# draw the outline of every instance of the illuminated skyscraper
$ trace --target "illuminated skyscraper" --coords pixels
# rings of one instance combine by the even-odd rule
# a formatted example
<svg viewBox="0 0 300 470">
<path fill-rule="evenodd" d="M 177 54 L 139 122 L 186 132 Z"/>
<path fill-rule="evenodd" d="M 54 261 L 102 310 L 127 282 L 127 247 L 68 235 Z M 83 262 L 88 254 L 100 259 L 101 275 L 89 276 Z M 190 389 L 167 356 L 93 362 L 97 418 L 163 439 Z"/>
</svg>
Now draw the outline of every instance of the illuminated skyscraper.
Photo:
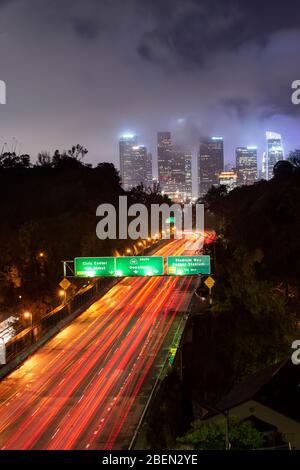
<svg viewBox="0 0 300 470">
<path fill-rule="evenodd" d="M 131 185 L 131 176 L 130 174 L 132 162 L 132 147 L 137 145 L 137 135 L 132 135 L 127 134 L 120 137 L 119 144 L 120 170 L 120 174 L 122 182 L 124 189 L 128 189 Z"/>
<path fill-rule="evenodd" d="M 173 150 L 173 158 L 171 164 L 171 176 L 170 180 L 168 184 L 168 188 L 166 192 L 172 200 L 179 202 L 186 202 L 191 200 L 192 194 L 192 180 L 191 171 L 192 157 L 191 153 L 190 153 L 178 148 Z"/>
<path fill-rule="evenodd" d="M 238 185 L 250 185 L 254 183 L 257 179 L 257 147 L 253 147 L 247 146 L 249 147 L 240 147 L 236 148 L 236 170 L 238 177 Z"/>
<path fill-rule="evenodd" d="M 185 195 L 186 200 L 191 200 L 192 198 L 192 154 L 189 152 L 185 152 L 185 185 L 184 189 Z"/>
<path fill-rule="evenodd" d="M 191 161 L 192 157 L 190 153 L 175 147 L 172 145 L 171 134 L 170 132 L 158 132 L 157 137 L 158 176 L 159 183 L 161 188 L 173 201 L 184 202 L 191 199 L 192 193 Z"/>
<path fill-rule="evenodd" d="M 267 171 L 267 163 L 266 152 L 263 152 L 262 161 L 262 168 L 261 173 L 260 175 L 261 179 L 266 179 Z"/>
<path fill-rule="evenodd" d="M 137 135 L 124 135 L 119 139 L 120 161 L 120 171 L 123 187 L 125 190 L 129 190 L 133 187 L 142 183 L 146 186 L 148 186 L 148 179 L 150 171 L 149 159 L 149 155 L 145 146 L 137 145 Z M 152 172 L 152 161 L 151 163 L 151 174 Z"/>
<path fill-rule="evenodd" d="M 219 174 L 223 171 L 224 167 L 224 154 L 223 137 L 210 137 L 201 140 L 199 151 L 198 160 L 198 173 L 199 195 L 200 197 L 206 194 L 210 187 L 219 185 Z"/>
<path fill-rule="evenodd" d="M 171 132 L 157 132 L 157 151 L 158 173 L 158 179 L 161 189 L 166 192 L 170 189 L 169 186 L 171 182 L 171 172 L 173 156 L 173 151 L 171 139 Z"/>
<path fill-rule="evenodd" d="M 276 163 L 281 160 L 284 160 L 284 155 L 282 141 L 281 134 L 274 132 L 267 131 L 266 134 L 267 145 L 266 158 L 266 179 L 269 180 L 273 177 L 273 169 Z"/>
<path fill-rule="evenodd" d="M 145 179 L 144 183 L 146 187 L 146 188 L 154 186 L 153 185 L 153 179 L 152 160 L 152 154 L 148 152 L 146 157 L 145 164 Z"/>
</svg>

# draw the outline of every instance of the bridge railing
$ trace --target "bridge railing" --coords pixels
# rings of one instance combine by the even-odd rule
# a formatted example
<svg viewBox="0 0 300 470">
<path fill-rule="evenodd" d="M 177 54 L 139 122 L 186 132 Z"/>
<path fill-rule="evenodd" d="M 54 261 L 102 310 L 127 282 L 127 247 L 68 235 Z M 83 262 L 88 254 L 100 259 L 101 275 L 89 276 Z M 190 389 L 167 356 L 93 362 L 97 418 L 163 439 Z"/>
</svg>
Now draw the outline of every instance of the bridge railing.
<svg viewBox="0 0 300 470">
<path fill-rule="evenodd" d="M 59 306 L 46 314 L 31 326 L 18 331 L 5 345 L 6 351 L 6 364 L 0 366 L 0 377 L 2 368 L 3 369 L 21 353 L 34 345 L 38 345 L 41 339 L 51 332 L 52 330 L 57 328 L 60 324 L 64 323 L 78 312 L 79 315 L 82 311 L 82 309 L 86 307 L 107 291 L 117 281 L 110 279 L 98 279 L 93 284 L 89 284 L 85 289 L 80 291 L 71 298 L 66 304 Z"/>
<path fill-rule="evenodd" d="M 0 365 L 0 378 L 13 369 L 9 364 L 15 361 L 20 355 L 28 350 L 35 350 L 47 340 L 51 337 L 51 333 L 56 334 L 59 330 L 65 326 L 67 322 L 81 313 L 86 308 L 98 299 L 123 278 L 99 278 L 76 293 L 68 302 L 47 313 L 31 326 L 21 329 L 17 326 L 16 335 L 11 338 L 5 345 L 6 353 L 6 364 Z M 150 254 L 155 251 L 167 241 L 163 240 L 158 242 L 154 245 L 143 250 L 140 254 Z M 21 362 L 17 360 L 16 365 Z"/>
</svg>

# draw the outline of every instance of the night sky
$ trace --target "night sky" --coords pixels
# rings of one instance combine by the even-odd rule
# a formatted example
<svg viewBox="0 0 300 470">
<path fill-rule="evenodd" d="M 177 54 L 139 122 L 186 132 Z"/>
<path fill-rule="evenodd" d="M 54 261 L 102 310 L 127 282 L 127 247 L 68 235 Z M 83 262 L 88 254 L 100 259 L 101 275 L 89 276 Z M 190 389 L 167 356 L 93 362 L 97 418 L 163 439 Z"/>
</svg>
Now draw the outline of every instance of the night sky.
<svg viewBox="0 0 300 470">
<path fill-rule="evenodd" d="M 224 135 L 226 161 L 233 161 L 234 147 L 240 145 L 259 145 L 259 157 L 264 150 L 264 134 L 266 130 L 281 131 L 286 152 L 300 145 L 300 106 L 291 105 L 291 81 L 300 78 L 300 0 L 280 1 L 182 0 L 0 0 L 0 43 L 1 65 L 0 79 L 7 83 L 7 105 L 0 105 L 0 145 L 7 141 L 10 146 L 14 137 L 20 142 L 18 150 L 30 153 L 35 157 L 39 150 L 68 149 L 72 144 L 81 143 L 89 149 L 87 160 L 91 162 L 106 161 L 118 162 L 118 137 L 125 132 L 136 132 L 140 137 L 139 142 L 146 145 L 155 153 L 156 130 L 171 130 L 179 141 L 195 149 L 201 134 Z"/>
</svg>

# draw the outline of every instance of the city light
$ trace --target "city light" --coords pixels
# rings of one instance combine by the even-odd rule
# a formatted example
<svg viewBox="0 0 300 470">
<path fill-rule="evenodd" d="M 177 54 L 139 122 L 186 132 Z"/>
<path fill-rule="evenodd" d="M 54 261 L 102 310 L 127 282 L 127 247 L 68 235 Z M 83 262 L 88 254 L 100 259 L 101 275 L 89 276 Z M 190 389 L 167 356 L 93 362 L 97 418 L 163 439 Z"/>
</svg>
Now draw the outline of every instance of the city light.
<svg viewBox="0 0 300 470">
<path fill-rule="evenodd" d="M 1 469 L 8 470 L 7 460 L 41 460 L 75 460 L 75 466 L 117 466 L 134 468 L 141 465 L 204 465 L 205 458 L 216 460 L 226 450 L 231 459 L 252 460 L 264 455 L 283 464 L 300 448 L 300 265 L 299 246 L 300 194 L 300 72 L 298 67 L 300 42 L 300 2 L 215 1 L 187 1 L 59 2 L 11 2 L 1 1 L 2 72 L 8 84 L 0 80 L 1 138 L 0 167 L 2 224 L 0 233 L 0 452 Z M 256 451 L 279 449 L 278 453 Z"/>
<path fill-rule="evenodd" d="M 27 321 L 29 320 L 31 325 L 32 328 L 33 321 L 33 317 L 31 312 L 27 311 L 26 310 L 23 314 L 23 319 Z"/>
<path fill-rule="evenodd" d="M 135 135 L 133 134 L 123 134 L 121 137 L 121 139 L 127 139 L 125 140 L 130 139 L 134 139 Z"/>
</svg>

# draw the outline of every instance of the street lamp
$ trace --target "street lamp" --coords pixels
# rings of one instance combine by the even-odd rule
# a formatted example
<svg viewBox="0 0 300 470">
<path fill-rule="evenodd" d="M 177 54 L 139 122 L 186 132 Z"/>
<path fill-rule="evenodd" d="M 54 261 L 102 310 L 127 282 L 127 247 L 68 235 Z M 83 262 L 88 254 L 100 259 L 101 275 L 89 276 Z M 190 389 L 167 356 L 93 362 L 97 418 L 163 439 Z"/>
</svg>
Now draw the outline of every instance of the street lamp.
<svg viewBox="0 0 300 470">
<path fill-rule="evenodd" d="M 30 320 L 31 336 L 31 340 L 32 344 L 34 342 L 33 329 L 33 316 L 31 312 L 27 311 L 26 310 L 23 314 L 23 318 L 26 320 Z"/>
<path fill-rule="evenodd" d="M 26 320 L 30 320 L 30 324 L 32 328 L 33 322 L 33 317 L 31 312 L 27 311 L 26 310 L 23 314 L 23 318 Z"/>
<path fill-rule="evenodd" d="M 63 305 L 65 302 L 66 304 L 66 290 L 62 289 L 61 289 L 58 294 L 59 294 L 60 298 L 61 297 Z"/>
<path fill-rule="evenodd" d="M 131 254 L 131 249 L 128 248 L 126 251 L 127 254 Z"/>
</svg>

